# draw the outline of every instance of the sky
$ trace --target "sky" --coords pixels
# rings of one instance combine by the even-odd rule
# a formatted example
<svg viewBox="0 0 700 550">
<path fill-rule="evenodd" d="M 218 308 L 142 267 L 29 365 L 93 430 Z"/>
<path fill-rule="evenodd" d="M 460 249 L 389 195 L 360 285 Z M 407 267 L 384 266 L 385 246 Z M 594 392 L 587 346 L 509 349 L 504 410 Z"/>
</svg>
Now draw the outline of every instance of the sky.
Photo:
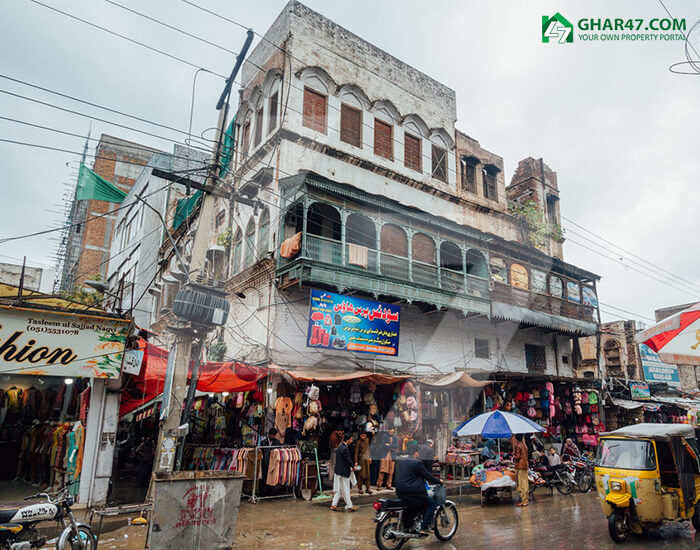
<svg viewBox="0 0 700 550">
<path fill-rule="evenodd" d="M 508 183 L 520 158 L 541 157 L 558 175 L 566 240 L 564 247 L 565 260 L 603 276 L 598 288 L 604 319 L 625 318 L 651 322 L 655 308 L 700 300 L 700 257 L 695 239 L 700 237 L 700 135 L 700 75 L 674 75 L 668 67 L 685 59 L 683 41 L 582 41 L 575 29 L 573 44 L 542 43 L 541 18 L 559 11 L 570 21 L 588 18 L 652 19 L 668 17 L 664 7 L 689 30 L 700 18 L 700 3 L 692 0 L 542 1 L 502 0 L 487 2 L 473 0 L 421 2 L 307 0 L 306 4 L 344 27 L 455 90 L 457 97 L 457 127 L 503 158 Z M 193 101 L 192 134 L 210 137 L 216 120 L 215 104 L 224 83 L 220 77 L 202 71 L 192 85 L 197 66 L 228 75 L 235 59 L 232 54 L 163 27 L 118 7 L 115 2 L 236 52 L 245 40 L 245 29 L 192 7 L 182 0 L 5 0 L 0 25 L 0 140 L 19 141 L 81 153 L 90 124 L 93 139 L 105 133 L 169 151 L 184 135 L 107 112 L 7 80 L 13 78 L 183 130 L 188 129 Z M 0 142 L 4 196 L 0 238 L 18 236 L 61 225 L 65 185 L 74 180 L 80 155 Z M 285 4 L 281 1 L 192 0 L 198 4 L 263 34 Z M 29 265 L 52 267 L 56 233 L 0 244 L 0 261 L 19 262 L 26 254 Z M 185 60 L 190 66 L 48 9 L 38 1 Z M 85 113 L 85 118 L 9 95 L 7 91 Z M 94 116 L 156 134 L 162 139 L 90 119 Z M 12 122 L 9 118 L 77 134 L 73 137 Z M 700 26 L 689 37 L 690 44 L 700 51 Z"/>
</svg>

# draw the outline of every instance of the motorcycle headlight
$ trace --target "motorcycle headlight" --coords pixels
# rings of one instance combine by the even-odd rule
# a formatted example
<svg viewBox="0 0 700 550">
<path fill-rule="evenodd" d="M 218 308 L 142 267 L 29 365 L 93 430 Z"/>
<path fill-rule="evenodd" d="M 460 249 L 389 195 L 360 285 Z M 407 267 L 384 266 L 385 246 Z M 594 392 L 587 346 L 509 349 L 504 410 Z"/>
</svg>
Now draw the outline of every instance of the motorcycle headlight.
<svg viewBox="0 0 700 550">
<path fill-rule="evenodd" d="M 67 496 L 65 500 L 67 506 L 69 506 L 69 507 L 73 505 L 75 501 L 73 496 Z"/>
</svg>

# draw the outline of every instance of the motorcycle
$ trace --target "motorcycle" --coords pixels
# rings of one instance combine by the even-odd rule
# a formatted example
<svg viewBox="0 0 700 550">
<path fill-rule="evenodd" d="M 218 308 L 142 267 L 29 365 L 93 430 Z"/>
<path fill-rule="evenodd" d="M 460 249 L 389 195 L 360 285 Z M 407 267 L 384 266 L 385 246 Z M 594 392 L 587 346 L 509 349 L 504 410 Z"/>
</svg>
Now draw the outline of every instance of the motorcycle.
<svg viewBox="0 0 700 550">
<path fill-rule="evenodd" d="M 585 493 L 591 490 L 594 479 L 594 467 L 595 469 L 594 461 L 584 456 L 571 460 L 571 464 L 575 470 L 574 473 L 574 480 L 577 487 L 581 493 Z"/>
<path fill-rule="evenodd" d="M 409 507 L 402 499 L 394 498 L 392 499 L 381 499 L 373 504 L 376 513 L 374 520 L 376 524 L 375 533 L 375 541 L 379 550 L 399 550 L 408 540 L 423 538 L 429 536 L 419 532 L 423 511 Z M 457 531 L 459 519 L 455 503 L 445 499 L 443 504 L 438 504 L 431 522 L 431 529 L 440 541 L 449 541 Z M 437 486 L 430 486 L 429 494 L 434 492 Z"/>
<path fill-rule="evenodd" d="M 18 508 L 0 510 L 0 550 L 29 550 L 42 547 L 47 543 L 47 537 L 42 536 L 36 526 L 40 521 L 53 521 L 60 522 L 64 528 L 56 543 L 56 550 L 97 550 L 97 539 L 89 525 L 77 522 L 74 517 L 71 508 L 74 503 L 74 497 L 68 493 L 68 486 L 55 493 L 40 493 L 26 497 L 25 500 L 47 499 L 39 503 L 32 504 Z"/>
<path fill-rule="evenodd" d="M 541 482 L 530 484 L 530 494 L 533 494 L 537 487 L 546 487 L 550 489 L 550 495 L 555 487 L 562 495 L 568 495 L 573 492 L 575 483 L 574 478 L 574 467 L 568 464 L 562 464 L 554 466 L 546 466 L 539 463 L 531 464 L 531 469 L 534 473 L 536 478 L 541 478 Z"/>
</svg>

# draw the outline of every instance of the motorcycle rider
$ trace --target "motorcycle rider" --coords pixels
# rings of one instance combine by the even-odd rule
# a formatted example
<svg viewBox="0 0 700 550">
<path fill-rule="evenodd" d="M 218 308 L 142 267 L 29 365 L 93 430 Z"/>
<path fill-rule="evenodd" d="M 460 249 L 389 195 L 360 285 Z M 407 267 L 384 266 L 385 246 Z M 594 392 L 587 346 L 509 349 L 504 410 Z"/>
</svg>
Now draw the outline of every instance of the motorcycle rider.
<svg viewBox="0 0 700 550">
<path fill-rule="evenodd" d="M 443 484 L 442 480 L 435 477 L 427 470 L 423 462 L 418 459 L 418 451 L 416 448 L 411 457 L 400 461 L 396 481 L 396 491 L 397 497 L 404 501 L 407 505 L 418 510 L 424 510 L 419 533 L 425 535 L 429 534 L 429 530 L 433 515 L 437 505 L 435 498 L 428 496 L 426 482 L 433 484 Z"/>
</svg>

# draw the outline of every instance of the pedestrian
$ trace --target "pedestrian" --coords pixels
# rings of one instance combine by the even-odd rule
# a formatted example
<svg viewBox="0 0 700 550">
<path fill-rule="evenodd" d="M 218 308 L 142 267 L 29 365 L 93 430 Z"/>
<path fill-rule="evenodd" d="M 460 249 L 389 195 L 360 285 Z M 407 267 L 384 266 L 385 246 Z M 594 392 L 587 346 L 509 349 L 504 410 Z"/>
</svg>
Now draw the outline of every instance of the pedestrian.
<svg viewBox="0 0 700 550">
<path fill-rule="evenodd" d="M 279 434 L 277 429 L 274 427 L 268 431 L 268 436 L 260 441 L 260 447 L 262 447 L 262 459 L 261 463 L 262 473 L 262 478 L 260 488 L 260 495 L 263 496 L 267 495 L 270 491 L 271 487 L 266 484 L 269 468 L 271 451 L 270 447 L 279 446 L 280 444 L 278 437 Z"/>
<path fill-rule="evenodd" d="M 332 502 L 330 509 L 334 511 L 338 511 L 338 505 L 341 495 L 345 503 L 345 509 L 349 512 L 357 511 L 357 507 L 353 506 L 350 495 L 351 483 L 351 479 L 353 464 L 349 448 L 353 440 L 352 435 L 344 435 L 344 439 L 336 449 L 336 458 L 333 485 L 334 492 Z"/>
<path fill-rule="evenodd" d="M 561 464 L 561 459 L 557 453 L 555 448 L 550 446 L 549 453 L 547 456 L 548 464 L 551 467 L 556 466 Z"/>
<path fill-rule="evenodd" d="M 153 443 L 153 439 L 150 435 L 145 437 L 136 449 L 135 454 L 138 462 L 137 471 L 138 482 L 141 487 L 148 485 L 148 479 L 152 470 L 153 463 L 155 452 Z"/>
<path fill-rule="evenodd" d="M 413 453 L 412 458 L 403 459 L 400 464 L 397 475 L 396 484 L 396 493 L 399 498 L 412 508 L 424 511 L 420 527 L 420 534 L 429 534 L 428 530 L 432 522 L 433 515 L 437 505 L 435 498 L 427 495 L 426 483 L 437 484 L 442 484 L 442 480 L 435 477 L 426 469 L 423 461 L 419 460 L 419 452 L 417 448 Z"/>
<path fill-rule="evenodd" d="M 521 499 L 517 506 L 523 507 L 528 505 L 529 497 L 528 462 L 528 451 L 522 434 L 516 434 L 512 440 L 513 454 L 513 460 L 515 464 L 517 489 Z"/>
<path fill-rule="evenodd" d="M 571 458 L 579 458 L 581 455 L 581 453 L 577 446 L 572 440 L 571 438 L 567 438 L 564 446 L 562 450 L 561 457 L 562 461 L 566 462 L 571 460 Z"/>
<path fill-rule="evenodd" d="M 378 480 L 381 460 L 383 457 L 383 448 L 384 438 L 388 436 L 387 432 L 376 432 L 371 439 L 370 448 L 370 456 L 371 460 L 370 469 L 370 482 L 372 485 L 376 485 Z"/>
<path fill-rule="evenodd" d="M 385 482 L 387 489 L 391 490 L 392 486 L 395 464 L 396 454 L 398 450 L 398 438 L 396 437 L 394 428 L 389 428 L 382 452 L 383 456 L 380 462 L 380 471 L 377 483 L 377 489 L 379 490 Z"/>
<path fill-rule="evenodd" d="M 337 428 L 330 434 L 329 441 L 330 455 L 328 473 L 329 481 L 333 481 L 334 473 L 334 469 L 336 461 L 336 450 L 338 446 L 342 443 L 344 435 L 344 430 L 341 428 Z"/>
<path fill-rule="evenodd" d="M 370 465 L 372 461 L 370 454 L 370 438 L 367 432 L 361 432 L 355 447 L 354 455 L 355 461 L 355 470 L 357 477 L 357 481 L 359 494 L 363 494 L 365 486 L 368 494 L 372 494 L 370 483 Z"/>
<path fill-rule="evenodd" d="M 426 442 L 418 445 L 418 459 L 422 461 L 424 465 L 429 472 L 432 472 L 435 457 L 434 448 L 434 442 L 431 438 L 424 441 Z"/>
</svg>

